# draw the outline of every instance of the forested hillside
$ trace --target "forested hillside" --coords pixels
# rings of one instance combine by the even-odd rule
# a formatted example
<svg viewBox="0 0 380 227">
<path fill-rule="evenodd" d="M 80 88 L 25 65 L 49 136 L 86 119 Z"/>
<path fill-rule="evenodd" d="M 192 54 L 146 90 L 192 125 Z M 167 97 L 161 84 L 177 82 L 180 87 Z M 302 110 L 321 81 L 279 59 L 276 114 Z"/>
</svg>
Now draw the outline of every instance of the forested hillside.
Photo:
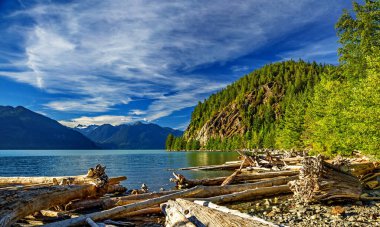
<svg viewBox="0 0 380 227">
<path fill-rule="evenodd" d="M 190 124 L 183 137 L 168 137 L 167 148 L 171 150 L 194 149 L 228 150 L 249 148 L 309 149 L 315 152 L 331 155 L 340 154 L 348 155 L 355 150 L 359 150 L 369 154 L 377 155 L 380 147 L 380 50 L 380 1 L 367 1 L 362 5 L 354 3 L 354 12 L 344 12 L 336 25 L 337 32 L 341 46 L 339 50 L 340 59 L 340 65 L 336 66 L 308 63 L 301 60 L 270 64 L 247 75 L 197 105 L 193 111 Z"/>
</svg>

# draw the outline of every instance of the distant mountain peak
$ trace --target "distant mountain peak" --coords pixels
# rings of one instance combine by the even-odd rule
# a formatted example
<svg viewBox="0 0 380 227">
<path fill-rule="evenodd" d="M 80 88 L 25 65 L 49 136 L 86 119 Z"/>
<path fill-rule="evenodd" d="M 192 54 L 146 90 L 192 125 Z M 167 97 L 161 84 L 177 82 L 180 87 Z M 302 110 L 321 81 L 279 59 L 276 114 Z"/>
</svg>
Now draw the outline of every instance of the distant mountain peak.
<svg viewBox="0 0 380 227">
<path fill-rule="evenodd" d="M 181 131 L 166 127 L 162 127 L 156 124 L 150 123 L 146 123 L 139 121 L 129 124 L 124 124 L 116 126 L 113 126 L 109 124 L 104 124 L 97 127 L 77 128 L 75 129 L 83 134 L 89 138 L 100 146 L 104 148 L 111 149 L 165 149 L 165 142 L 167 137 L 170 133 L 176 136 L 180 136 L 184 133 Z"/>
<path fill-rule="evenodd" d="M 15 107 L 9 106 L 0 106 L 0 149 L 94 149 L 98 148 L 92 141 L 76 131 L 60 124 L 56 121 L 38 113 L 32 111 L 24 107 L 20 106 Z"/>
</svg>

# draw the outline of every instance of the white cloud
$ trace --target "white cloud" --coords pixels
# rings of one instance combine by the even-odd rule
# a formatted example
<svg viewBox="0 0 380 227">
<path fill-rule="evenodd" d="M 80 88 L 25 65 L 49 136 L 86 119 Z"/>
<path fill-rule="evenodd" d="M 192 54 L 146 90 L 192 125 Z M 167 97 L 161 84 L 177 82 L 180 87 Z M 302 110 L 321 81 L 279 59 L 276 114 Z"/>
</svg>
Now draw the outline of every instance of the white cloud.
<svg viewBox="0 0 380 227">
<path fill-rule="evenodd" d="M 146 111 L 145 111 L 138 109 L 134 109 L 130 111 L 129 114 L 132 115 L 142 115 L 146 114 Z"/>
<path fill-rule="evenodd" d="M 203 65 L 227 61 L 243 56 L 284 35 L 340 8 L 339 1 L 285 0 L 269 1 L 265 0 L 247 1 L 230 1 L 226 0 L 210 1 L 119 1 L 105 0 L 91 1 L 87 0 L 64 4 L 44 3 L 33 8 L 13 13 L 9 18 L 30 17 L 35 25 L 22 29 L 13 29 L 25 37 L 24 55 L 15 57 L 7 55 L 11 64 L 19 70 L 10 72 L 0 67 L 0 75 L 9 77 L 17 81 L 30 84 L 51 93 L 66 95 L 44 105 L 55 110 L 71 112 L 107 112 L 119 104 L 125 104 L 134 99 L 149 99 L 154 101 L 144 110 L 131 110 L 130 114 L 144 117 L 150 121 L 169 115 L 175 111 L 194 105 L 229 82 L 212 80 L 201 75 L 192 75 L 191 70 Z M 113 119 L 100 116 L 100 119 Z"/>
<path fill-rule="evenodd" d="M 236 66 L 232 66 L 231 69 L 233 72 L 238 73 L 245 73 L 249 71 L 249 67 L 244 65 L 243 66 L 241 65 L 234 65 Z"/>
<path fill-rule="evenodd" d="M 338 49 L 338 40 L 336 36 L 331 37 L 315 42 L 308 42 L 304 44 L 302 48 L 296 50 L 283 53 L 278 56 L 283 60 L 295 59 L 294 60 L 302 59 L 306 61 L 315 61 L 323 63 L 335 64 L 337 63 L 338 55 L 336 50 Z"/>
<path fill-rule="evenodd" d="M 103 115 L 101 116 L 91 117 L 87 117 L 85 116 L 77 118 L 67 121 L 60 121 L 58 122 L 62 124 L 69 127 L 74 127 L 78 125 L 85 125 L 83 126 L 95 125 L 110 124 L 115 126 L 117 125 L 129 123 L 130 123 L 136 120 L 129 116 L 119 116 L 107 115 Z"/>
</svg>

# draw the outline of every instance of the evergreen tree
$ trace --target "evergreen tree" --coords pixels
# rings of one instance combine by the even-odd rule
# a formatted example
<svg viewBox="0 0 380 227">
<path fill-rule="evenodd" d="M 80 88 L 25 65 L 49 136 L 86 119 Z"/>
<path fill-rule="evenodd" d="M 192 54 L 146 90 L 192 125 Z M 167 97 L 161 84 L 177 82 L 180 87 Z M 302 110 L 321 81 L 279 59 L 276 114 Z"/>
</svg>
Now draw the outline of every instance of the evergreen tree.
<svg viewBox="0 0 380 227">
<path fill-rule="evenodd" d="M 166 150 L 172 150 L 173 143 L 174 137 L 174 135 L 170 133 L 167 138 L 166 141 Z"/>
</svg>

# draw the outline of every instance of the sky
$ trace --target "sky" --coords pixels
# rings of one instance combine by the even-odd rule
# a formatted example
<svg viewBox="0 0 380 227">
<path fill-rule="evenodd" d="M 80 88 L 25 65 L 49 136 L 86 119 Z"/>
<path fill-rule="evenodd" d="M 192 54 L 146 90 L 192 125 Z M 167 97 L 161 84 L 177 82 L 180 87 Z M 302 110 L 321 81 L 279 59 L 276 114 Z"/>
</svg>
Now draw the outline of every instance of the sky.
<svg viewBox="0 0 380 227">
<path fill-rule="evenodd" d="M 160 1 L 136 0 L 83 0 L 79 1 L 29 0 L 0 0 L 0 105 L 22 106 L 52 118 L 68 126 L 99 124 L 109 123 L 115 125 L 143 121 L 183 130 L 187 127 L 194 105 L 251 71 L 269 63 L 292 59 L 337 64 L 337 52 L 338 44 L 334 25 L 344 9 L 351 9 L 351 1 L 343 0 L 185 0 L 164 0 Z"/>
</svg>

